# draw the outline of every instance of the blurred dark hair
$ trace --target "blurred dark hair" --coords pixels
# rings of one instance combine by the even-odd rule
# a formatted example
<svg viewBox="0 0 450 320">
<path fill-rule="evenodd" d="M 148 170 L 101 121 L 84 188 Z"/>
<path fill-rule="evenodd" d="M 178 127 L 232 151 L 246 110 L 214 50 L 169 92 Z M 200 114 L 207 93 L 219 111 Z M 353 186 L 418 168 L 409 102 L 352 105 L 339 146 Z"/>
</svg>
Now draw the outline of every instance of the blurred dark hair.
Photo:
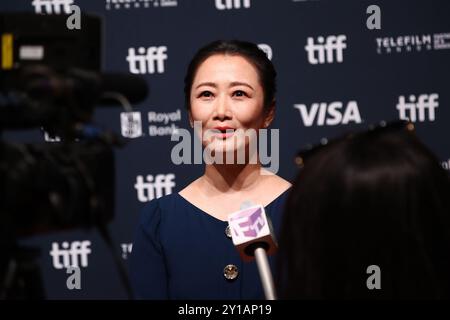
<svg viewBox="0 0 450 320">
<path fill-rule="evenodd" d="M 448 173 L 442 168 L 438 160 L 413 132 L 410 123 L 398 128 L 388 127 L 355 134 L 341 138 L 301 159 L 303 167 L 298 174 L 286 205 L 280 240 L 279 271 L 280 297 L 286 299 L 315 298 L 450 298 L 450 182 Z M 366 271 L 370 265 L 378 265 L 381 271 L 381 289 L 369 290 L 365 281 L 372 275 Z"/>
<path fill-rule="evenodd" d="M 264 93 L 264 107 L 266 112 L 275 101 L 276 85 L 276 72 L 272 63 L 267 57 L 265 53 L 255 44 L 250 42 L 235 40 L 231 40 L 227 41 L 223 40 L 218 40 L 208 44 L 197 51 L 189 64 L 185 78 L 185 85 L 184 89 L 185 95 L 185 104 L 187 109 L 190 110 L 190 95 L 192 84 L 199 66 L 208 58 L 218 54 L 239 56 L 243 57 L 256 68 Z"/>
</svg>

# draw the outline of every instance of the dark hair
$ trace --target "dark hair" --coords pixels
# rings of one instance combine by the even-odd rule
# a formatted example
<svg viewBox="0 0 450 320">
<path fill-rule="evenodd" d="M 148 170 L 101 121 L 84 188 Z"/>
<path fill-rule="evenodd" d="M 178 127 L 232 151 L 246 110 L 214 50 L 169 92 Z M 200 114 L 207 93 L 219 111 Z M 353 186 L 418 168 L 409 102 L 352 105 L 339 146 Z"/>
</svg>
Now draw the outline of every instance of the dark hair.
<svg viewBox="0 0 450 320">
<path fill-rule="evenodd" d="M 194 56 L 189 64 L 185 78 L 185 85 L 184 89 L 185 93 L 185 104 L 187 109 L 190 110 L 190 93 L 193 81 L 200 65 L 209 57 L 217 54 L 242 56 L 243 57 L 256 68 L 264 93 L 264 108 L 267 110 L 275 100 L 276 86 L 276 72 L 272 62 L 268 59 L 266 55 L 256 44 L 248 42 L 236 40 L 224 41 L 226 40 L 217 40 L 201 48 Z"/>
<path fill-rule="evenodd" d="M 395 130 L 377 130 L 365 132 L 342 138 L 312 154 L 305 159 L 287 201 L 280 239 L 279 267 L 280 275 L 279 289 L 283 298 L 450 298 L 450 182 L 448 173 L 442 168 L 438 160 L 416 135 L 405 128 Z M 379 266 L 381 271 L 381 290 L 369 290 L 366 283 L 371 274 L 366 269 L 371 265 Z"/>
</svg>

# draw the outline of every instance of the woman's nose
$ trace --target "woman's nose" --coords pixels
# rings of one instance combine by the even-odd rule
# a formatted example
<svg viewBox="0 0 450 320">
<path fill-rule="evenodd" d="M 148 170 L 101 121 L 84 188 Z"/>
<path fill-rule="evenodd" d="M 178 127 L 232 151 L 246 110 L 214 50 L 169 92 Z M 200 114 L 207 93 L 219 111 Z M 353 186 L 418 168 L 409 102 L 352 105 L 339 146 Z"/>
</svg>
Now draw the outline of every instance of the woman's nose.
<svg viewBox="0 0 450 320">
<path fill-rule="evenodd" d="M 229 108 L 229 104 L 225 96 L 223 96 L 218 99 L 217 100 L 215 111 L 216 117 L 222 119 L 231 117 L 231 113 Z"/>
</svg>

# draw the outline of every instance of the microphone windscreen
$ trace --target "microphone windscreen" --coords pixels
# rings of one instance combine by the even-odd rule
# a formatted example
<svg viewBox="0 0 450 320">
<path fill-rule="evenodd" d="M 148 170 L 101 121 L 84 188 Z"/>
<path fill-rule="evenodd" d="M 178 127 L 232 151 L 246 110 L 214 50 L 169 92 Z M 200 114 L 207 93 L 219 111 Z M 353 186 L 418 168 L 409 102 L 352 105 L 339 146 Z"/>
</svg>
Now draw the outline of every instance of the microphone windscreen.
<svg viewBox="0 0 450 320">
<path fill-rule="evenodd" d="M 261 247 L 265 249 L 268 255 L 274 254 L 277 248 L 277 245 L 270 219 L 266 214 L 263 205 L 256 205 L 238 211 L 229 215 L 228 220 L 232 237 L 233 244 L 235 245 L 244 261 L 250 261 L 254 259 L 254 252 L 257 247 Z"/>
</svg>

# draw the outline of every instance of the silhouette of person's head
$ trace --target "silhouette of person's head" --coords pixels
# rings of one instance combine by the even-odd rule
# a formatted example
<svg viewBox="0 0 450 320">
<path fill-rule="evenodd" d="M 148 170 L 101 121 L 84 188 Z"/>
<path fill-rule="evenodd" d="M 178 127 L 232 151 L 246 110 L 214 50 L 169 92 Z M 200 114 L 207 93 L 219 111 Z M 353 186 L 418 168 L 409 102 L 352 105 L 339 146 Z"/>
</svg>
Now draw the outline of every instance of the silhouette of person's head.
<svg viewBox="0 0 450 320">
<path fill-rule="evenodd" d="M 450 185 L 449 176 L 432 153 L 416 136 L 413 125 L 405 121 L 388 124 L 364 132 L 347 135 L 322 146 L 300 153 L 297 159 L 301 168 L 287 201 L 280 241 L 280 298 L 297 298 L 438 298 L 450 296 Z"/>
</svg>

